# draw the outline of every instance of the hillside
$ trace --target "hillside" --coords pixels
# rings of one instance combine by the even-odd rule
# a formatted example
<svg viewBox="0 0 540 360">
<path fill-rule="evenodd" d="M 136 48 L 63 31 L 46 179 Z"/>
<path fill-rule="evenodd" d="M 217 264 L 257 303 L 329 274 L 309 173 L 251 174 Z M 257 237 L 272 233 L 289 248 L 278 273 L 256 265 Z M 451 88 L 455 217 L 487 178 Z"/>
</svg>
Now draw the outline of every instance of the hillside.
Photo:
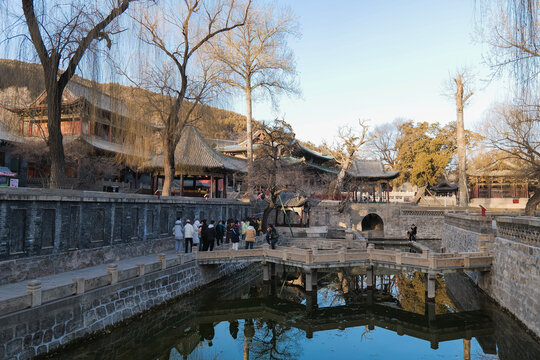
<svg viewBox="0 0 540 360">
<path fill-rule="evenodd" d="M 44 90 L 44 84 L 41 65 L 14 60 L 0 59 L 0 102 L 7 104 L 22 105 L 30 103 Z M 245 122 L 245 116 L 234 112 L 204 105 L 196 125 L 205 137 L 237 140 L 241 138 L 246 129 Z M 141 111 L 141 104 L 150 97 L 155 98 L 159 95 L 144 89 L 112 83 L 101 84 L 90 80 L 75 76 L 73 80 L 94 88 L 99 91 L 124 100 L 131 114 L 135 117 L 140 117 Z M 13 126 L 14 119 L 12 115 L 0 109 L 0 116 L 4 121 Z M 157 122 L 156 119 L 145 118 L 145 121 Z"/>
</svg>

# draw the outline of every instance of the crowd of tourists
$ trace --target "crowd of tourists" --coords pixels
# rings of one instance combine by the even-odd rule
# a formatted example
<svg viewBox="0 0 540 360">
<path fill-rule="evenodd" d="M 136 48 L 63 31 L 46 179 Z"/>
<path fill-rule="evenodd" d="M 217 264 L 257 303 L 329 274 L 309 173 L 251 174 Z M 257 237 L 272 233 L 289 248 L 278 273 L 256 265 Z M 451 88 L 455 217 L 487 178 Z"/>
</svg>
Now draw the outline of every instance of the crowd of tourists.
<svg viewBox="0 0 540 360">
<path fill-rule="evenodd" d="M 211 251 L 215 248 L 230 243 L 233 250 L 238 250 L 241 242 L 245 249 L 253 249 L 254 244 L 257 236 L 261 235 L 262 231 L 262 224 L 260 218 L 245 219 L 241 221 L 231 219 L 227 220 L 220 220 L 216 223 L 213 219 L 208 222 L 206 219 L 200 220 L 195 220 L 192 225 L 190 219 L 186 219 L 184 224 L 183 219 L 178 217 L 172 230 L 175 240 L 175 250 L 179 252 L 183 249 L 185 253 L 192 252 L 192 248 L 195 247 L 200 251 Z M 266 241 L 274 250 L 279 239 L 279 234 L 273 225 L 269 225 L 266 232 Z"/>
</svg>

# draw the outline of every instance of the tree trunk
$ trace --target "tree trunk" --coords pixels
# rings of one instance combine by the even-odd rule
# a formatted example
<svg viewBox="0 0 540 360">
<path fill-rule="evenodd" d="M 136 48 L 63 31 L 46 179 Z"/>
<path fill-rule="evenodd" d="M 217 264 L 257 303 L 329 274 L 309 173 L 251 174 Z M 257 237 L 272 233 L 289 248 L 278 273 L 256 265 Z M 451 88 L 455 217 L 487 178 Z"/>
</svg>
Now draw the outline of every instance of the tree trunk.
<svg viewBox="0 0 540 360">
<path fill-rule="evenodd" d="M 56 71 L 53 75 L 50 70 L 46 75 L 47 76 L 46 83 L 47 93 L 48 115 L 47 113 L 48 121 L 47 125 L 48 129 L 48 139 L 47 141 L 49 149 L 51 165 L 50 170 L 50 181 L 49 186 L 53 189 L 60 188 L 64 185 L 65 169 L 65 160 L 63 144 L 63 137 L 61 131 L 61 107 L 62 95 L 56 77 Z"/>
<path fill-rule="evenodd" d="M 351 161 L 351 157 L 348 157 L 342 165 L 337 177 L 333 191 L 334 195 L 338 195 L 338 193 L 341 199 L 341 192 L 347 169 L 349 168 Z"/>
<path fill-rule="evenodd" d="M 459 202 L 459 206 L 464 207 L 468 207 L 468 195 L 466 173 L 466 150 L 464 132 L 463 107 L 459 108 L 458 106 L 457 117 L 457 139 L 458 161 L 458 186 Z"/>
<path fill-rule="evenodd" d="M 247 177 L 248 189 L 247 191 L 249 195 L 253 192 L 253 149 L 252 138 L 253 134 L 252 127 L 252 97 L 250 85 L 249 81 L 247 81 L 246 86 L 246 125 L 247 147 L 247 152 L 248 172 Z"/>
<path fill-rule="evenodd" d="M 170 196 L 172 183 L 174 179 L 175 169 L 175 160 L 174 156 L 175 144 L 172 138 L 172 133 L 171 135 L 167 134 L 164 138 L 163 149 L 163 158 L 164 176 L 164 180 L 162 192 L 162 196 Z"/>
<path fill-rule="evenodd" d="M 277 196 L 271 195 L 271 200 L 267 208 L 264 210 L 261 222 L 262 231 L 266 233 L 266 231 L 268 227 L 268 218 L 274 208 L 275 210 L 275 205 L 277 200 Z"/>
<path fill-rule="evenodd" d="M 535 191 L 534 195 L 530 198 L 528 200 L 525 209 L 525 215 L 530 216 L 535 216 L 536 210 L 538 206 L 540 203 L 540 190 L 538 187 Z"/>
<path fill-rule="evenodd" d="M 458 162 L 458 186 L 459 206 L 464 207 L 468 207 L 468 195 L 466 173 L 466 154 L 465 137 L 463 113 L 464 105 L 464 85 L 460 74 L 458 74 L 455 80 L 457 88 L 456 95 L 457 119 L 457 140 Z"/>
</svg>

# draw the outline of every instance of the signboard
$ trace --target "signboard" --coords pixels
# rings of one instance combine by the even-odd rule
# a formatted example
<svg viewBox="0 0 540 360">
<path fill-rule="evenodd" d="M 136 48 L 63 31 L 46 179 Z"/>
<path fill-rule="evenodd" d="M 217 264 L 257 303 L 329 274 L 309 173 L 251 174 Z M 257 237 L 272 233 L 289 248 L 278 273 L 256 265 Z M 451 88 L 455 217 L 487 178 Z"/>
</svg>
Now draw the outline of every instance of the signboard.
<svg viewBox="0 0 540 360">
<path fill-rule="evenodd" d="M 19 183 L 19 179 L 10 179 L 9 187 L 13 187 L 18 188 Z"/>
<path fill-rule="evenodd" d="M 515 204 L 519 204 L 519 198 L 515 199 L 513 199 L 513 203 Z"/>
</svg>

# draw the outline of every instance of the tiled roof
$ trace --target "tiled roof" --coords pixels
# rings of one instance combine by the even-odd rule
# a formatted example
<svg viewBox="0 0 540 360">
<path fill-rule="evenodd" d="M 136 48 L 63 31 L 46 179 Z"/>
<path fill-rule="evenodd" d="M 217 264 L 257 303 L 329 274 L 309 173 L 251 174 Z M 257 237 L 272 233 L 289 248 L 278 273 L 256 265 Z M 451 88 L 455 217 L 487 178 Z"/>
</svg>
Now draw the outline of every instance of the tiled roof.
<svg viewBox="0 0 540 360">
<path fill-rule="evenodd" d="M 353 161 L 350 170 L 349 168 L 348 174 L 353 177 L 359 179 L 370 179 L 368 180 L 384 179 L 388 180 L 393 179 L 399 176 L 399 171 L 392 171 L 388 172 L 384 170 L 382 163 L 378 160 L 373 160 L 357 159 Z"/>
<path fill-rule="evenodd" d="M 321 153 L 317 151 L 303 145 L 299 142 L 297 142 L 298 145 L 301 149 L 302 150 L 314 156 L 321 158 L 325 160 L 333 160 L 334 158 L 333 156 L 326 154 Z"/>
<path fill-rule="evenodd" d="M 183 130 L 179 142 L 175 150 L 175 163 L 178 168 L 203 169 L 219 169 L 238 172 L 247 172 L 247 164 L 245 160 L 221 154 L 215 150 L 208 144 L 205 141 L 198 130 L 194 126 L 188 125 Z M 163 168 L 163 155 L 162 153 L 155 156 L 143 165 L 143 168 Z"/>
</svg>

